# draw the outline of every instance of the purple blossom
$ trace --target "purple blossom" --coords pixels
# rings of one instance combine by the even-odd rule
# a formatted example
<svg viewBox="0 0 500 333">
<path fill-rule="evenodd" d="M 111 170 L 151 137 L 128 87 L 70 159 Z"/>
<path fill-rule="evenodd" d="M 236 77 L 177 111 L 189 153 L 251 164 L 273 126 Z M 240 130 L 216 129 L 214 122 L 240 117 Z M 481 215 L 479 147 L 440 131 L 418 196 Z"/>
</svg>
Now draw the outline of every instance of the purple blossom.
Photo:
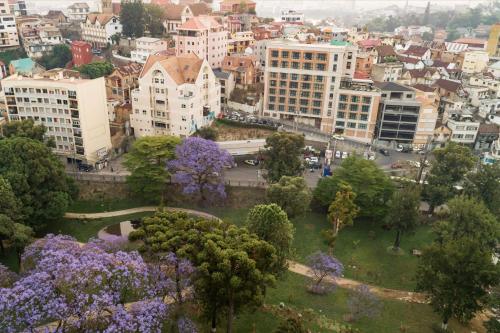
<svg viewBox="0 0 500 333">
<path fill-rule="evenodd" d="M 309 272 L 313 275 L 314 283 L 310 286 L 310 290 L 315 293 L 325 293 L 332 290 L 334 286 L 335 279 L 341 276 L 343 271 L 343 266 L 341 262 L 335 258 L 325 253 L 318 251 L 307 258 L 308 263 L 309 267 Z M 329 284 L 322 284 L 325 278 L 329 280 Z"/>
<path fill-rule="evenodd" d="M 379 298 L 371 292 L 368 286 L 364 285 L 359 285 L 351 295 L 348 300 L 347 303 L 350 310 L 351 320 L 357 320 L 363 317 L 373 318 L 379 315 L 381 311 L 382 304 Z"/>
<path fill-rule="evenodd" d="M 104 332 L 105 333 L 129 333 L 142 332 L 161 333 L 164 323 L 168 316 L 168 307 L 160 298 L 150 300 L 137 302 L 133 304 L 129 310 L 126 310 L 123 305 L 118 305 L 114 311 Z"/>
<path fill-rule="evenodd" d="M 10 270 L 5 266 L 1 264 L 0 265 L 0 288 L 4 288 L 11 287 L 13 283 L 18 279 L 17 274 L 16 274 Z"/>
<path fill-rule="evenodd" d="M 234 163 L 232 156 L 226 151 L 219 148 L 215 142 L 197 137 L 191 137 L 184 140 L 182 144 L 176 147 L 176 159 L 168 163 L 168 168 L 174 172 L 173 177 L 173 182 L 180 184 L 183 188 L 183 193 L 189 195 L 200 195 L 202 201 L 209 199 L 214 199 L 214 195 L 224 199 L 226 195 L 222 175 L 225 167 L 232 166 Z"/>
<path fill-rule="evenodd" d="M 184 317 L 182 317 L 177 321 L 178 331 L 180 333 L 197 333 L 198 331 L 193 321 L 188 318 Z"/>
</svg>

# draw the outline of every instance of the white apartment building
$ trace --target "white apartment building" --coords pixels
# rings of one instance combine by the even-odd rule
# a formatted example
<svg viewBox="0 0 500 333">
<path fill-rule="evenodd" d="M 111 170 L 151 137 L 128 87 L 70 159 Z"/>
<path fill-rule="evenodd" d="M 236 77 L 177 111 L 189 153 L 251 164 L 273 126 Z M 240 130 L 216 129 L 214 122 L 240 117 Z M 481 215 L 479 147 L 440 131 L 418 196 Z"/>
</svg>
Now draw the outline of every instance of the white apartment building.
<svg viewBox="0 0 500 333">
<path fill-rule="evenodd" d="M 131 52 L 131 59 L 136 62 L 144 64 L 146 61 L 149 55 L 153 55 L 159 52 L 167 50 L 168 42 L 165 40 L 157 38 L 145 37 L 140 38 L 136 39 L 136 49 Z"/>
<path fill-rule="evenodd" d="M 399 62 L 390 62 L 388 63 L 378 63 L 372 65 L 371 77 L 374 81 L 383 82 L 396 82 L 401 78 L 403 69 L 403 64 Z"/>
<path fill-rule="evenodd" d="M 22 77 L 15 74 L 2 80 L 2 86 L 5 93 L 5 103 L 7 107 L 9 121 L 16 120 L 33 119 L 36 124 L 43 124 L 47 129 L 46 136 L 51 137 L 55 140 L 55 153 L 64 157 L 70 162 L 74 160 L 94 165 L 105 159 L 111 147 L 110 131 L 106 103 L 106 95 L 104 78 L 91 80 L 71 78 L 64 76 L 63 71 L 54 76 L 46 77 L 38 75 L 31 78 Z"/>
<path fill-rule="evenodd" d="M 108 43 L 112 45 L 112 35 L 118 34 L 122 32 L 122 26 L 117 15 L 109 14 L 89 14 L 84 22 L 81 23 L 82 36 L 82 40 L 90 43 L 94 47 L 99 47 L 97 48 L 105 47 Z"/>
<path fill-rule="evenodd" d="M 38 58 L 52 51 L 55 45 L 62 44 L 63 40 L 61 33 L 59 29 L 53 26 L 49 25 L 40 25 L 33 28 L 25 28 L 21 30 L 21 39 L 22 39 L 24 48 L 28 56 L 32 58 Z"/>
<path fill-rule="evenodd" d="M 349 43 L 334 41 L 335 45 L 327 44 L 304 44 L 283 40 L 275 40 L 267 43 L 266 64 L 264 76 L 265 87 L 263 111 L 264 116 L 278 119 L 293 120 L 318 128 L 325 132 L 330 133 L 334 131 L 334 120 L 338 98 L 341 78 L 353 78 L 355 67 L 357 47 L 353 46 Z"/>
<path fill-rule="evenodd" d="M 90 12 L 90 9 L 87 3 L 83 2 L 78 2 L 80 3 L 75 3 L 69 6 L 67 11 L 67 15 L 69 20 L 75 22 L 81 22 L 85 21 L 87 16 Z"/>
<path fill-rule="evenodd" d="M 304 19 L 304 14 L 296 11 L 294 10 L 288 9 L 290 10 L 282 10 L 281 13 L 280 18 L 281 22 L 303 24 L 305 20 Z"/>
<path fill-rule="evenodd" d="M 15 15 L 11 13 L 10 7 L 8 1 L 9 0 L 0 0 L 0 50 L 3 48 L 8 48 L 15 47 L 19 46 L 19 40 L 17 28 L 16 26 Z"/>
<path fill-rule="evenodd" d="M 212 16 L 198 16 L 190 19 L 177 28 L 178 33 L 175 37 L 176 47 L 176 55 L 182 57 L 187 55 L 194 54 L 203 59 L 206 59 L 212 68 L 220 68 L 223 60 L 227 53 L 228 33 Z"/>
<path fill-rule="evenodd" d="M 199 128 L 210 125 L 219 114 L 221 110 L 220 101 L 220 85 L 206 59 L 201 59 L 191 54 L 186 56 L 172 57 L 153 55 L 149 57 L 141 73 L 139 80 L 139 88 L 132 91 L 132 112 L 130 116 L 130 121 L 136 137 L 159 135 L 173 135 L 181 137 L 186 137 L 194 133 Z"/>
<path fill-rule="evenodd" d="M 488 65 L 489 57 L 487 51 L 481 51 L 475 50 L 477 51 L 470 51 L 464 52 L 464 58 L 462 66 L 462 71 L 468 74 L 481 73 Z"/>
<path fill-rule="evenodd" d="M 454 114 L 449 117 L 446 125 L 449 127 L 452 132 L 451 136 L 450 141 L 468 145 L 473 145 L 476 139 L 479 128 L 480 122 L 474 121 L 472 115 L 463 112 L 461 113 Z"/>
</svg>

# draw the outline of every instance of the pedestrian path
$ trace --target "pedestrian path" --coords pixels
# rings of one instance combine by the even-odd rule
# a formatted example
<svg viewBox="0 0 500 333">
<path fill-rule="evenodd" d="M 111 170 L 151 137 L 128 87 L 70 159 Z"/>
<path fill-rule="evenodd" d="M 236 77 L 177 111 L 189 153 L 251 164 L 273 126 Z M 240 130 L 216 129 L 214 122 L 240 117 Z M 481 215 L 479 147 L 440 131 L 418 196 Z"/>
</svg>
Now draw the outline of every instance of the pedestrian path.
<svg viewBox="0 0 500 333">
<path fill-rule="evenodd" d="M 72 219 L 97 219 L 114 217 L 127 215 L 144 212 L 154 212 L 159 208 L 156 206 L 145 206 L 143 207 L 139 207 L 116 211 L 103 212 L 95 213 L 75 213 L 69 212 L 64 215 L 65 218 Z M 189 209 L 173 207 L 165 207 L 163 208 L 169 211 L 177 211 L 184 212 L 189 214 L 210 219 L 220 219 L 215 216 L 208 213 L 203 212 Z"/>
</svg>

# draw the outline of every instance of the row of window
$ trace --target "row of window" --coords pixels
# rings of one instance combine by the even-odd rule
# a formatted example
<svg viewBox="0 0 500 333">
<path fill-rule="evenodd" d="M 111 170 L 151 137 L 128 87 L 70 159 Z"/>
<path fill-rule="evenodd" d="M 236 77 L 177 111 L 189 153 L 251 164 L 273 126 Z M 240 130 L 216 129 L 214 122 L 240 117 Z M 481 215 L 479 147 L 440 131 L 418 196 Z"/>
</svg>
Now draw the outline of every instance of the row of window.
<svg viewBox="0 0 500 333">
<path fill-rule="evenodd" d="M 60 114 L 60 115 L 64 114 L 69 115 L 69 110 L 67 109 L 46 108 L 41 107 L 19 107 L 19 112 L 26 112 L 41 113 L 45 113 Z"/>
<path fill-rule="evenodd" d="M 309 99 L 299 99 L 299 104 L 303 106 L 306 106 L 310 104 L 315 107 L 321 107 L 321 101 L 317 100 L 313 100 L 311 104 Z M 293 105 L 297 104 L 297 99 L 295 98 L 288 98 L 288 103 L 289 105 Z M 284 97 L 279 97 L 278 102 L 281 104 L 285 104 L 286 98 Z M 276 97 L 274 96 L 270 96 L 269 98 L 269 102 L 271 103 L 275 103 L 276 101 Z"/>
<path fill-rule="evenodd" d="M 279 81 L 279 87 L 285 88 L 288 87 L 291 89 L 295 89 L 299 88 L 299 82 L 291 81 Z M 311 89 L 311 84 L 312 83 L 305 82 L 301 82 L 300 85 L 301 89 L 307 90 Z M 318 90 L 323 91 L 324 89 L 324 85 L 319 83 L 315 83 L 312 85 L 314 89 L 314 90 Z M 270 87 L 277 87 L 278 85 L 278 81 L 276 80 L 270 80 L 269 83 Z"/>
<path fill-rule="evenodd" d="M 270 78 L 274 78 L 272 79 L 278 78 L 278 73 L 281 80 L 287 80 L 288 78 L 292 81 L 299 81 L 299 77 L 301 81 L 311 81 L 314 79 L 315 82 L 320 82 L 320 83 L 324 81 L 324 76 L 318 75 L 314 76 L 306 74 L 301 75 L 293 73 L 289 75 L 288 73 L 284 73 L 270 72 L 269 74 Z"/>
<path fill-rule="evenodd" d="M 313 98 L 318 99 L 322 99 L 323 95 L 321 92 L 315 92 L 311 93 L 310 91 L 306 90 L 302 90 L 300 93 L 300 97 L 303 97 L 308 98 L 312 96 Z M 297 91 L 295 90 L 279 89 L 278 91 L 279 95 L 286 96 L 293 96 L 291 97 L 297 96 Z M 276 89 L 274 88 L 270 88 L 269 91 L 269 95 L 276 95 Z"/>
<path fill-rule="evenodd" d="M 359 115 L 359 119 L 358 117 L 358 114 L 354 113 L 349 113 L 348 115 L 348 119 L 353 120 L 354 120 L 358 119 L 362 121 L 367 121 L 368 119 L 368 115 L 363 114 Z M 345 112 L 343 112 L 339 111 L 338 113 L 337 111 L 337 118 L 341 119 L 345 119 L 346 115 Z"/>
<path fill-rule="evenodd" d="M 315 63 L 317 64 L 309 63 L 302 63 L 302 68 L 300 67 L 300 63 L 298 62 L 293 62 L 283 61 L 279 62 L 278 60 L 272 60 L 270 64 L 270 67 L 281 68 L 290 68 L 295 69 L 312 70 L 325 71 L 326 69 L 326 65 L 322 63 Z M 336 71 L 337 68 L 336 63 L 333 67 L 333 71 Z"/>
<path fill-rule="evenodd" d="M 367 128 L 367 124 L 363 123 L 361 123 L 347 122 L 347 128 L 356 129 L 356 128 L 366 130 Z M 337 121 L 336 123 L 336 127 L 343 128 L 345 127 L 345 122 L 343 121 Z"/>
<path fill-rule="evenodd" d="M 42 94 L 51 94 L 49 95 L 57 94 L 64 95 L 69 94 L 67 95 L 71 98 L 76 98 L 76 91 L 71 91 L 70 89 L 67 93 L 66 90 L 56 89 L 52 89 L 32 88 L 14 88 L 15 93 L 26 93 L 35 94 L 33 93 Z M 8 88 L 7 87 L 6 92 L 12 92 L 12 88 Z"/>
<path fill-rule="evenodd" d="M 311 113 L 314 115 L 320 115 L 321 113 L 321 109 L 315 108 L 310 108 L 302 106 L 303 107 L 298 107 L 298 108 L 292 105 L 289 105 L 286 109 L 284 105 L 278 105 L 277 108 L 275 104 L 268 104 L 268 110 L 275 110 L 283 112 L 286 111 L 291 113 L 295 113 L 299 112 L 304 114 Z"/>
<path fill-rule="evenodd" d="M 311 52 L 303 52 L 282 50 L 281 53 L 281 58 L 289 58 L 291 55 L 291 58 L 297 60 L 302 58 L 306 60 L 313 60 L 326 61 L 327 59 L 327 54 L 325 53 L 317 53 L 315 54 Z M 272 50 L 270 55 L 274 58 L 276 58 L 280 56 L 280 52 L 277 50 Z M 338 54 L 334 54 L 334 61 L 338 61 Z"/>
<path fill-rule="evenodd" d="M 359 105 L 357 104 L 350 104 L 349 106 L 349 110 L 354 112 L 359 110 Z M 338 109 L 341 110 L 347 110 L 347 104 L 345 103 L 341 103 L 341 101 L 338 105 Z M 370 105 L 362 105 L 361 107 L 361 111 L 364 112 L 369 112 L 370 108 Z"/>
<path fill-rule="evenodd" d="M 31 98 L 31 99 L 26 97 L 22 98 L 23 97 L 16 97 L 16 101 L 19 103 L 38 103 L 43 104 L 41 103 L 48 104 L 68 105 L 68 100 L 55 99 L 51 98 L 52 99 L 46 98 Z"/>
<path fill-rule="evenodd" d="M 351 95 L 350 98 L 350 102 L 354 103 L 358 103 L 360 101 L 360 97 L 359 96 Z M 362 103 L 365 104 L 370 104 L 371 102 L 371 97 L 367 97 L 366 96 L 362 97 Z M 340 93 L 339 100 L 342 102 L 347 102 L 349 98 L 348 97 L 347 95 L 341 94 Z"/>
</svg>

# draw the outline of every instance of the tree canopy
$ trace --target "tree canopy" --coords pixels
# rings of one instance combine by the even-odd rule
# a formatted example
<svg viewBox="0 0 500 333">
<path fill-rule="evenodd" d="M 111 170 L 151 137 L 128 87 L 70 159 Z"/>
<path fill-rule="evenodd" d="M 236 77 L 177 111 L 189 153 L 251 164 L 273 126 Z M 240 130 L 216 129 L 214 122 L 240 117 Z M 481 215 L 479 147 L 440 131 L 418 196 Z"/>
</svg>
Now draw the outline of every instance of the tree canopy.
<svg viewBox="0 0 500 333">
<path fill-rule="evenodd" d="M 43 124 L 39 125 L 35 125 L 34 121 L 31 119 L 25 119 L 27 120 L 10 121 L 2 126 L 1 132 L 4 138 L 14 137 L 25 137 L 43 142 L 45 138 L 44 137 L 46 130 L 45 126 Z"/>
<path fill-rule="evenodd" d="M 466 175 L 465 192 L 470 195 L 480 198 L 493 214 L 499 219 L 500 217 L 500 164 L 497 163 L 492 165 L 482 165 L 478 171 L 473 173 L 472 172 Z"/>
<path fill-rule="evenodd" d="M 271 203 L 275 203 L 281 207 L 286 212 L 289 217 L 292 217 L 303 214 L 308 210 L 312 197 L 311 191 L 303 177 L 282 176 L 277 183 L 270 184 L 266 191 L 267 201 Z"/>
<path fill-rule="evenodd" d="M 60 68 L 65 68 L 68 63 L 72 60 L 72 54 L 70 49 L 68 45 L 64 44 L 58 44 L 53 47 L 52 51 L 44 55 L 39 59 L 39 63 L 45 68 L 49 70 L 49 69 Z"/>
<path fill-rule="evenodd" d="M 302 162 L 301 154 L 303 153 L 304 147 L 304 136 L 299 134 L 284 132 L 276 132 L 267 138 L 264 153 L 264 167 L 267 171 L 267 178 L 270 183 L 278 182 L 283 176 L 301 176 L 304 168 Z"/>
<path fill-rule="evenodd" d="M 46 223 L 62 217 L 77 191 L 74 181 L 66 175 L 64 166 L 45 144 L 22 136 L 0 140 L 0 173 L 9 183 L 16 197 L 21 202 L 21 213 L 25 224 L 32 226 L 35 230 L 40 228 Z"/>
<path fill-rule="evenodd" d="M 332 176 L 321 178 L 313 192 L 313 197 L 318 204 L 325 209 L 334 201 L 336 193 L 340 190 L 342 184 L 351 186 L 352 190 L 356 194 L 355 203 L 360 208 L 359 216 L 375 219 L 383 219 L 387 213 L 388 207 L 388 202 L 392 195 L 394 187 L 388 176 L 372 161 L 366 160 L 356 156 L 352 156 L 343 161 L 339 168 L 337 168 Z"/>
<path fill-rule="evenodd" d="M 151 36 L 156 37 L 161 37 L 163 33 L 164 28 L 163 26 L 163 22 L 165 18 L 165 11 L 161 6 L 153 4 L 145 4 L 145 25 Z"/>
<path fill-rule="evenodd" d="M 139 0 L 123 1 L 121 5 L 120 16 L 120 22 L 122 25 L 122 34 L 128 37 L 139 38 L 144 36 L 145 29 L 146 25 L 146 10 L 144 4 Z"/>
<path fill-rule="evenodd" d="M 137 139 L 134 143 L 130 152 L 125 155 L 124 164 L 131 173 L 126 179 L 132 191 L 145 197 L 151 199 L 156 199 L 163 194 L 167 183 L 170 178 L 170 174 L 167 168 L 167 162 L 175 158 L 175 147 L 181 142 L 179 138 L 172 136 L 151 136 Z"/>
<path fill-rule="evenodd" d="M 85 75 L 92 79 L 98 78 L 101 77 L 106 76 L 112 73 L 114 69 L 114 65 L 109 62 L 105 61 L 101 61 L 99 62 L 94 62 L 87 64 L 85 64 L 75 69 L 80 72 L 80 73 Z"/>
</svg>

